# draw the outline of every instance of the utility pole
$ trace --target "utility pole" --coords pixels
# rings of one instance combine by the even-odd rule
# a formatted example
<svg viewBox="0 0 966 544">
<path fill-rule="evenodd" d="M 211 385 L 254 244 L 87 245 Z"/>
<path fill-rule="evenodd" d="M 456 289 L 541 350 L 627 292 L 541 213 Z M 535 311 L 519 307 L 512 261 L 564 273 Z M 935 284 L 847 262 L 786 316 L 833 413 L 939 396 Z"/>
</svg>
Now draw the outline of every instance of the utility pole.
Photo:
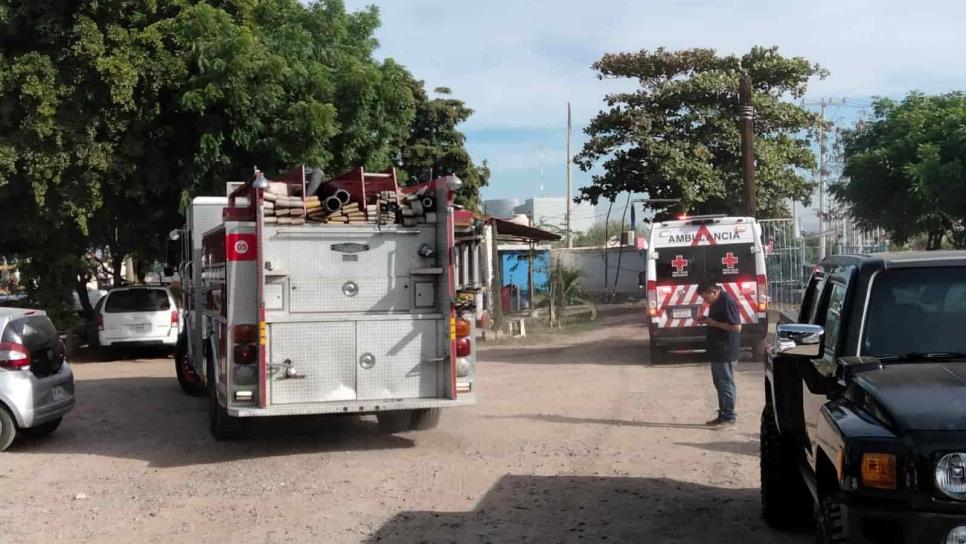
<svg viewBox="0 0 966 544">
<path fill-rule="evenodd" d="M 818 168 L 819 186 L 819 260 L 823 260 L 826 256 L 826 209 L 825 186 L 825 163 L 826 141 L 825 119 L 826 105 L 826 100 L 822 99 L 820 105 L 820 115 L 819 162 Z"/>
<path fill-rule="evenodd" d="M 742 164 L 744 182 L 746 214 L 750 217 L 756 217 L 757 213 L 755 182 L 754 137 L 754 121 L 755 113 L 753 99 L 752 80 L 747 74 L 741 76 L 739 86 L 740 117 L 741 123 L 741 142 Z"/>
<path fill-rule="evenodd" d="M 566 218 L 566 242 L 568 248 L 572 248 L 572 200 L 572 194 L 573 190 L 572 183 L 572 168 L 571 145 L 572 134 L 571 121 L 571 107 L 569 101 L 567 104 L 567 147 L 566 151 L 567 171 Z"/>
</svg>

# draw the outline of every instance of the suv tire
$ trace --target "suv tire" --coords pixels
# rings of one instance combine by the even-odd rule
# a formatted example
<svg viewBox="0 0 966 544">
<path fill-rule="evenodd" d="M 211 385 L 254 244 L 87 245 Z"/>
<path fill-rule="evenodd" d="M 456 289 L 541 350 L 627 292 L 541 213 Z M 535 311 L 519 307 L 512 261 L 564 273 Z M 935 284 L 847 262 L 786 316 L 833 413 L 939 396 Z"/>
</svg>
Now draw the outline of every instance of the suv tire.
<svg viewBox="0 0 966 544">
<path fill-rule="evenodd" d="M 847 543 L 842 512 L 842 506 L 841 497 L 837 494 L 823 497 L 816 506 L 816 540 L 817 544 L 843 544 Z"/>
<path fill-rule="evenodd" d="M 769 526 L 778 529 L 790 529 L 805 527 L 809 521 L 809 514 L 813 511 L 811 496 L 799 472 L 793 451 L 780 433 L 775 422 L 774 410 L 770 401 L 766 401 L 762 414 L 760 437 L 761 505 L 763 518 Z"/>
<path fill-rule="evenodd" d="M 0 451 L 5 451 L 13 442 L 16 436 L 17 432 L 16 424 L 11 414 L 6 408 L 0 405 Z"/>
<path fill-rule="evenodd" d="M 182 332 L 179 336 L 175 347 L 174 360 L 176 374 L 179 384 L 184 392 L 189 395 L 199 397 L 204 396 L 207 391 L 203 378 L 197 374 L 191 364 L 188 352 L 188 341 L 186 332 Z"/>
<path fill-rule="evenodd" d="M 442 411 L 440 408 L 431 408 L 429 409 L 422 409 L 414 410 L 411 415 L 410 430 L 428 430 L 436 428 L 440 422 Z"/>
</svg>

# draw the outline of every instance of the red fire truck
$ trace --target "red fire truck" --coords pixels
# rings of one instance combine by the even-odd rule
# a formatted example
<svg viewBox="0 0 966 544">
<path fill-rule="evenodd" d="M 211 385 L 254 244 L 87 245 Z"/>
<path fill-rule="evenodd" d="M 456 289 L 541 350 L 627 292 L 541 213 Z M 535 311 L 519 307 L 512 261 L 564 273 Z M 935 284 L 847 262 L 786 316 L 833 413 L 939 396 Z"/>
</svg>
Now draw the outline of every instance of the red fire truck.
<svg viewBox="0 0 966 544">
<path fill-rule="evenodd" d="M 394 171 L 371 173 L 360 168 L 320 185 L 306 182 L 307 168 L 299 168 L 271 182 L 258 173 L 252 181 L 233 188 L 227 197 L 194 199 L 185 226 L 179 233 L 183 248 L 182 276 L 185 323 L 175 359 L 178 379 L 186 393 L 209 396 L 210 431 L 217 440 L 240 436 L 249 418 L 321 414 L 374 414 L 386 432 L 432 428 L 438 423 L 441 408 L 475 403 L 475 292 L 482 286 L 477 274 L 482 226 L 477 220 L 454 222 L 453 192 L 461 183 L 454 175 L 412 187 L 398 187 Z M 342 200 L 342 212 L 317 207 L 334 195 Z"/>
</svg>

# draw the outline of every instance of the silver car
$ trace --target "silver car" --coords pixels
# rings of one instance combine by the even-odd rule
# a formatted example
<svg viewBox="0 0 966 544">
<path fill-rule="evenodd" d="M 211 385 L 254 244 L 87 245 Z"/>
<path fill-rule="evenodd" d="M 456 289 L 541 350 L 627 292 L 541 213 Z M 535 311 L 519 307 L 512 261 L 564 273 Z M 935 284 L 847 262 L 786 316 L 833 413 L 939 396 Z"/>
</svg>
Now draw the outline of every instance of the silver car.
<svg viewBox="0 0 966 544">
<path fill-rule="evenodd" d="M 74 404 L 74 383 L 72 370 L 65 361 L 65 351 L 56 329 L 44 311 L 15 308 L 0 308 L 0 451 L 7 449 L 14 440 L 18 431 L 29 436 L 44 436 L 56 430 L 65 414 L 71 410 Z"/>
</svg>

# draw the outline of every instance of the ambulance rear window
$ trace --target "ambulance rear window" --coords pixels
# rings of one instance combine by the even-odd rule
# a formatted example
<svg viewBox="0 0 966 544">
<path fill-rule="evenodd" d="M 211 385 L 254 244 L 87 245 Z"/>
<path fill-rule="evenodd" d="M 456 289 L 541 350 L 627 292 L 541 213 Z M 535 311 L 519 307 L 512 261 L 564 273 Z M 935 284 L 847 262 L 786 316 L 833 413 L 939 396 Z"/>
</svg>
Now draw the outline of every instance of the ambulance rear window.
<svg viewBox="0 0 966 544">
<path fill-rule="evenodd" d="M 662 284 L 682 284 L 687 285 L 699 283 L 704 280 L 704 269 L 703 248 L 691 247 L 680 247 L 678 248 L 663 248 L 658 251 L 658 258 L 656 262 L 656 271 L 657 281 Z"/>
<path fill-rule="evenodd" d="M 757 274 L 752 244 L 729 244 L 704 247 L 705 253 L 708 281 L 716 283 L 731 283 L 740 278 L 745 281 L 754 279 Z"/>
</svg>

